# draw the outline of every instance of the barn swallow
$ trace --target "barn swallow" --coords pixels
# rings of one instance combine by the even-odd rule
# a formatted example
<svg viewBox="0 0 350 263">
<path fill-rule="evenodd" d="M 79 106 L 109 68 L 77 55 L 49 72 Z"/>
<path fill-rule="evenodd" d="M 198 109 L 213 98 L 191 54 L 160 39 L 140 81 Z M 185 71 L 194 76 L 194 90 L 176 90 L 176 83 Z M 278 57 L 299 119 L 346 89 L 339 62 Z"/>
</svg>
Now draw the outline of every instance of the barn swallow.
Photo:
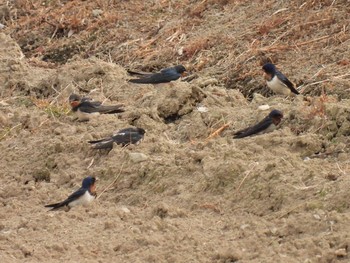
<svg viewBox="0 0 350 263">
<path fill-rule="evenodd" d="M 295 88 L 293 83 L 289 81 L 287 77 L 282 74 L 281 72 L 276 69 L 275 65 L 271 64 L 272 63 L 268 63 L 263 65 L 262 69 L 264 70 L 265 74 L 265 78 L 267 81 L 267 86 L 273 91 L 277 94 L 285 95 L 287 96 L 293 93 L 297 95 L 300 93 L 295 89 Z"/>
<path fill-rule="evenodd" d="M 48 210 L 51 211 L 56 210 L 62 207 L 66 207 L 69 209 L 68 210 L 72 207 L 79 205 L 85 205 L 89 203 L 94 200 L 96 196 L 95 186 L 96 178 L 94 177 L 89 177 L 91 176 L 84 178 L 82 182 L 82 187 L 69 196 L 67 199 L 61 202 L 47 205 L 45 205 L 45 207 L 49 207 L 53 209 Z"/>
<path fill-rule="evenodd" d="M 128 71 L 128 73 L 133 75 L 137 75 L 140 77 L 137 79 L 130 79 L 129 82 L 143 84 L 152 84 L 167 83 L 171 81 L 179 79 L 186 70 L 186 68 L 182 65 L 176 65 L 178 66 L 163 69 L 158 73 L 141 73 L 130 71 Z"/>
<path fill-rule="evenodd" d="M 125 146 L 131 144 L 138 144 L 143 138 L 146 131 L 144 129 L 140 128 L 128 128 L 120 130 L 119 131 L 115 133 L 110 137 L 98 140 L 88 141 L 92 146 L 93 149 L 107 149 L 111 150 L 113 147 L 113 143 L 119 144 L 123 146 Z"/>
<path fill-rule="evenodd" d="M 102 105 L 102 103 L 97 101 L 93 101 L 90 99 L 85 97 L 81 98 L 80 97 L 79 95 L 75 94 L 71 94 L 69 98 L 70 106 L 71 104 L 72 111 L 76 113 L 80 121 L 87 121 L 89 120 L 91 115 L 108 114 L 112 114 L 124 112 L 124 109 L 120 108 L 124 105 L 116 105 L 106 106 Z"/>
<path fill-rule="evenodd" d="M 274 130 L 281 121 L 283 117 L 283 115 L 281 111 L 277 110 L 272 110 L 264 119 L 257 124 L 255 125 L 239 131 L 235 133 L 234 134 L 236 139 L 245 137 L 250 136 L 256 134 L 260 134 L 270 132 Z"/>
</svg>

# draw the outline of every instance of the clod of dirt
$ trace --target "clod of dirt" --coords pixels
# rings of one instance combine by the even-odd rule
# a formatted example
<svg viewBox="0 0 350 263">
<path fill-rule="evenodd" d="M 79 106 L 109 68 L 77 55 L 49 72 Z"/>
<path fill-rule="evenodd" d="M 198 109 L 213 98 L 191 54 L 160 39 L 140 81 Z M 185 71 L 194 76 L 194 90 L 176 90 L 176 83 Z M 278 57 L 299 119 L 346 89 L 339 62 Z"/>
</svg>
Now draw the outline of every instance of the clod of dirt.
<svg viewBox="0 0 350 263">
<path fill-rule="evenodd" d="M 50 171 L 46 169 L 40 169 L 33 172 L 33 177 L 35 180 L 35 182 L 46 181 L 46 182 L 50 182 Z"/>
</svg>

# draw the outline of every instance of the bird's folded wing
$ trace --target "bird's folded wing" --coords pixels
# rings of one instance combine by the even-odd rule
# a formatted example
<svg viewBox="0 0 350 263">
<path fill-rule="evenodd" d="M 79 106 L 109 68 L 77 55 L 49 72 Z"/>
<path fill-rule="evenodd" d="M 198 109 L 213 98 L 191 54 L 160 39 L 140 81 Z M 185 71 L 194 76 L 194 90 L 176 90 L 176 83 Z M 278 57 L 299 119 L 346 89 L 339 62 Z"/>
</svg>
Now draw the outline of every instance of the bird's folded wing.
<svg viewBox="0 0 350 263">
<path fill-rule="evenodd" d="M 142 77 L 138 79 L 132 79 L 128 81 L 131 82 L 136 83 L 151 84 L 166 83 L 172 81 L 172 80 L 176 80 L 181 76 L 177 73 L 172 71 L 162 71 L 161 73 L 157 73 L 143 77 Z"/>
<path fill-rule="evenodd" d="M 289 79 L 284 75 L 282 73 L 278 71 L 276 71 L 276 76 L 290 89 L 293 93 L 298 94 L 300 93 L 295 89 L 295 88 L 293 83 L 289 81 Z"/>
<path fill-rule="evenodd" d="M 98 105 L 97 111 L 101 113 L 121 113 L 126 111 L 123 108 L 122 110 L 122 106 L 124 105 L 100 105 L 99 107 Z"/>
<path fill-rule="evenodd" d="M 87 189 L 81 188 L 79 189 L 68 197 L 67 199 L 61 202 L 47 205 L 45 205 L 45 207 L 49 207 L 58 208 L 67 205 L 71 202 L 75 200 L 85 194 L 86 190 Z"/>
<path fill-rule="evenodd" d="M 255 125 L 239 131 L 234 134 L 235 136 L 233 137 L 237 138 L 241 138 L 246 137 L 251 135 L 256 134 L 268 128 L 272 123 L 272 119 L 268 117 L 265 118 L 257 124 Z"/>
<path fill-rule="evenodd" d="M 130 70 L 127 70 L 128 74 L 132 75 L 145 76 L 153 75 L 155 73 L 148 73 L 142 72 L 138 72 Z"/>
<path fill-rule="evenodd" d="M 125 145 L 129 144 L 133 144 L 139 141 L 143 136 L 138 133 L 134 132 L 130 133 L 119 133 L 113 136 L 113 140 L 118 144 Z"/>
<path fill-rule="evenodd" d="M 70 195 L 66 200 L 61 203 L 64 205 L 66 205 L 75 200 L 84 195 L 87 190 L 88 189 L 82 188 L 79 189 Z"/>
<path fill-rule="evenodd" d="M 98 112 L 98 107 L 100 106 L 95 104 L 88 101 L 82 101 L 79 106 L 80 111 L 88 113 L 91 113 Z"/>
<path fill-rule="evenodd" d="M 94 145 L 91 146 L 93 147 L 91 148 L 98 149 L 104 149 L 113 148 L 113 138 L 111 137 L 107 137 L 109 138 L 106 138 L 98 140 L 93 140 L 87 142 Z"/>
</svg>

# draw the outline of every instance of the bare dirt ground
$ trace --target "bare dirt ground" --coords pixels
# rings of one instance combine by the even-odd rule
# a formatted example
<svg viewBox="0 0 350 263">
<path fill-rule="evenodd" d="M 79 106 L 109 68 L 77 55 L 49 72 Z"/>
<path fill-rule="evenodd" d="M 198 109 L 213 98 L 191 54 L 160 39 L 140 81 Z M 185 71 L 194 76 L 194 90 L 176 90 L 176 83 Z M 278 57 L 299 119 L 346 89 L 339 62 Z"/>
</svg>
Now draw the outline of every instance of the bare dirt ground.
<svg viewBox="0 0 350 263">
<path fill-rule="evenodd" d="M 0 167 L 2 182 L 0 188 L 0 262 L 350 262 L 350 232 L 350 139 L 350 42 L 349 27 L 350 3 L 346 1 L 277 1 L 212 0 L 196 1 L 32 1 L 8 1 L 0 7 L 0 23 L 6 26 L 0 32 Z M 124 103 L 126 112 L 119 115 L 104 115 L 85 123 L 75 121 L 66 99 L 72 91 L 109 103 Z M 184 64 L 195 79 L 156 86 L 129 84 L 126 68 L 155 71 L 179 63 Z M 83 178 L 89 175 L 97 177 L 99 198 L 88 207 L 77 207 L 68 212 L 47 212 L 43 205 L 63 199 L 79 187 Z M 90 149 L 87 141 L 110 135 L 114 131 L 131 126 L 142 127 L 148 131 L 142 144 L 122 148 L 117 146 L 108 154 Z M 294 99 L 287 99 L 273 95 L 266 87 L 261 72 L 261 65 L 267 61 L 275 63 L 298 87 L 302 94 Z M 265 104 L 284 112 L 284 119 L 278 130 L 268 134 L 237 140 L 233 140 L 233 133 L 263 118 L 270 112 L 257 109 Z M 130 153 L 144 153 L 148 158 L 142 162 L 133 162 Z M 219 134 L 214 132 L 225 125 L 226 129 Z M 207 108 L 206 112 L 200 111 L 199 105 Z"/>
</svg>

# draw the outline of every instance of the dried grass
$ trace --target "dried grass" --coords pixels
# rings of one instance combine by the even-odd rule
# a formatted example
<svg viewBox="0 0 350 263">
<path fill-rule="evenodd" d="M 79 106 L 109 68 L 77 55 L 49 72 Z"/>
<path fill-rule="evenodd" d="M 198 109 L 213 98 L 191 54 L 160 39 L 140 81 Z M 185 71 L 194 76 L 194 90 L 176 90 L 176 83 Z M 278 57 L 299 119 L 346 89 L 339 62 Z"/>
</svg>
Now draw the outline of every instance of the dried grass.
<svg viewBox="0 0 350 263">
<path fill-rule="evenodd" d="M 260 65 L 267 61 L 275 63 L 281 62 L 288 76 L 292 69 L 294 83 L 307 84 L 312 79 L 315 86 L 325 88 L 328 77 L 318 76 L 314 78 L 314 72 L 307 76 L 300 69 L 312 67 L 310 57 L 315 57 L 313 63 L 325 63 L 318 56 L 333 48 L 345 53 L 333 67 L 323 70 L 323 75 L 345 75 L 343 68 L 350 63 L 346 57 L 350 56 L 348 48 L 350 37 L 347 31 L 347 15 L 343 2 L 333 1 L 289 2 L 279 6 L 272 0 L 262 2 L 242 0 L 158 1 L 142 1 L 136 0 L 131 3 L 122 1 L 71 1 L 63 3 L 56 1 L 45 2 L 44 6 L 41 1 L 18 0 L 12 7 L 11 19 L 6 30 L 17 39 L 28 57 L 46 57 L 48 61 L 63 63 L 77 53 L 63 47 L 68 43 L 74 46 L 84 56 L 96 55 L 108 61 L 112 60 L 126 67 L 132 65 L 144 69 L 158 69 L 165 66 L 181 63 L 219 79 L 229 88 L 238 88 L 249 98 L 255 91 L 266 95 L 260 87 L 252 87 L 246 84 L 252 79 L 260 79 L 261 70 Z M 98 9 L 103 12 L 95 17 L 92 11 Z M 297 63 L 293 62 L 296 54 L 299 59 Z M 314 95 L 312 91 L 306 90 L 306 94 Z M 54 60 L 63 56 L 64 60 Z"/>
</svg>

